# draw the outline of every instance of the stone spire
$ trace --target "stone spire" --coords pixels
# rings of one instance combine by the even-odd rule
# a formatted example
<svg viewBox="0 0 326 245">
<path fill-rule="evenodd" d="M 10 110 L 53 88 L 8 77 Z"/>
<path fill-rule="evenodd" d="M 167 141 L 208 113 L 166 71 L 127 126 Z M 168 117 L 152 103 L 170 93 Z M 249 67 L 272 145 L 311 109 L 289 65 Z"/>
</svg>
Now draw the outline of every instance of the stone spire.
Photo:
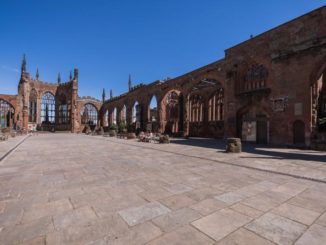
<svg viewBox="0 0 326 245">
<path fill-rule="evenodd" d="M 74 80 L 78 80 L 78 70 L 76 67 L 74 70 L 74 79 L 73 77 Z"/>
<path fill-rule="evenodd" d="M 39 71 L 37 67 L 36 76 L 36 80 L 39 80 Z"/>
<path fill-rule="evenodd" d="M 104 104 L 106 96 L 105 90 L 103 87 L 102 96 L 102 101 Z"/>
<path fill-rule="evenodd" d="M 26 72 L 26 56 L 27 55 L 23 54 L 23 58 L 21 68 L 21 72 L 22 74 Z"/>
<path fill-rule="evenodd" d="M 70 71 L 69 79 L 71 82 L 72 78 L 72 72 Z"/>
<path fill-rule="evenodd" d="M 61 82 L 61 77 L 60 73 L 58 73 L 58 76 L 57 81 L 59 85 Z"/>
<path fill-rule="evenodd" d="M 132 85 L 131 79 L 131 75 L 129 73 L 128 86 L 128 90 L 131 91 Z"/>
<path fill-rule="evenodd" d="M 113 92 L 111 88 L 110 90 L 110 99 L 114 98 L 113 97 Z"/>
</svg>

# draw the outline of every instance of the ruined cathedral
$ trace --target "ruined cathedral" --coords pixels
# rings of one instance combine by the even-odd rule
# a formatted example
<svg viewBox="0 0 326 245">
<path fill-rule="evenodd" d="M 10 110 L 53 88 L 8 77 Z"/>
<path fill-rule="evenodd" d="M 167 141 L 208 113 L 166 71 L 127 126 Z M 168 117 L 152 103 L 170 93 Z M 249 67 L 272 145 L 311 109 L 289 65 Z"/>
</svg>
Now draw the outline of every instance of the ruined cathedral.
<svg viewBox="0 0 326 245">
<path fill-rule="evenodd" d="M 32 130 L 46 130 L 82 132 L 86 126 L 109 128 L 113 125 L 126 124 L 129 130 L 137 130 L 157 132 L 178 136 L 224 138 L 233 136 L 238 137 L 245 141 L 266 144 L 312 146 L 319 142 L 326 142 L 326 7 L 324 6 L 225 50 L 225 58 L 172 79 L 158 80 L 151 83 L 132 86 L 130 78 L 127 92 L 115 97 L 110 92 L 110 97 L 101 101 L 88 97 L 78 97 L 78 69 L 74 70 L 67 82 L 61 82 L 60 76 L 57 83 L 52 84 L 41 81 L 37 72 L 35 79 L 27 72 L 25 58 L 23 59 L 17 95 L 0 95 L 0 127 L 13 127 Z M 152 100 L 157 104 L 151 108 Z"/>
</svg>

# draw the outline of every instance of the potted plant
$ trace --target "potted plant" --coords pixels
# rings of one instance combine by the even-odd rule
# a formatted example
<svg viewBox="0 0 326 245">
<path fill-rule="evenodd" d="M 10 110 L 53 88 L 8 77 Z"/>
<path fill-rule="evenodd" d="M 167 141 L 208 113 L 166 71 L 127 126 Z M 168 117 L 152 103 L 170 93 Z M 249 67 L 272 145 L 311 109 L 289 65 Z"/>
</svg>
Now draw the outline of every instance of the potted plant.
<svg viewBox="0 0 326 245">
<path fill-rule="evenodd" d="M 117 125 L 115 124 L 111 124 L 113 125 L 110 125 L 109 129 L 109 133 L 110 137 L 113 137 L 117 135 Z"/>
</svg>

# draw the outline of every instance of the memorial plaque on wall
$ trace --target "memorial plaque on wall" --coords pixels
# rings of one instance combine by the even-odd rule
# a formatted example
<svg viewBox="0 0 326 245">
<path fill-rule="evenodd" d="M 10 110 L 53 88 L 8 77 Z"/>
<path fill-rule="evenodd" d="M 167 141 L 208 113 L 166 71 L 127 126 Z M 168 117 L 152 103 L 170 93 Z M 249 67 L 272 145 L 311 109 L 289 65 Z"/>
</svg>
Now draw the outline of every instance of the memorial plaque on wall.
<svg viewBox="0 0 326 245">
<path fill-rule="evenodd" d="M 294 108 L 294 115 L 298 116 L 303 114 L 303 105 L 300 101 L 300 103 L 295 103 Z"/>
<path fill-rule="evenodd" d="M 285 111 L 286 106 L 287 108 L 288 102 L 288 98 L 287 96 L 285 97 L 277 98 L 273 98 L 271 99 L 272 107 L 273 111 L 276 112 L 281 112 Z"/>
</svg>

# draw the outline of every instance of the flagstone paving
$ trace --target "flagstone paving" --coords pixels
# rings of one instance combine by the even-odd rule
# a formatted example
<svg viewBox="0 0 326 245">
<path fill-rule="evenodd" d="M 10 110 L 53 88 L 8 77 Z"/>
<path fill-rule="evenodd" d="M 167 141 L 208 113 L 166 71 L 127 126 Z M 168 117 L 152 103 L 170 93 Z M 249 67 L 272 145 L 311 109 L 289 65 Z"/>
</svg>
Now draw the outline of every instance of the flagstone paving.
<svg viewBox="0 0 326 245">
<path fill-rule="evenodd" d="M 142 143 L 120 139 L 59 133 L 61 134 L 40 134 L 29 137 L 4 159 L 0 163 L 0 244 L 93 244 L 217 244 L 221 245 L 234 244 L 264 244 L 268 245 L 275 244 L 325 244 L 326 224 L 326 183 L 319 182 L 326 180 L 326 154 L 321 152 L 266 148 L 250 149 L 244 146 L 246 152 L 239 154 L 227 154 L 222 151 L 221 142 L 209 140 L 173 140 L 173 144 L 165 145 Z M 0 153 L 4 154 L 24 138 L 18 136 L 15 140 L 0 143 Z M 310 177 L 319 181 L 311 181 L 299 177 Z M 289 174 L 299 176 L 294 179 Z"/>
</svg>

